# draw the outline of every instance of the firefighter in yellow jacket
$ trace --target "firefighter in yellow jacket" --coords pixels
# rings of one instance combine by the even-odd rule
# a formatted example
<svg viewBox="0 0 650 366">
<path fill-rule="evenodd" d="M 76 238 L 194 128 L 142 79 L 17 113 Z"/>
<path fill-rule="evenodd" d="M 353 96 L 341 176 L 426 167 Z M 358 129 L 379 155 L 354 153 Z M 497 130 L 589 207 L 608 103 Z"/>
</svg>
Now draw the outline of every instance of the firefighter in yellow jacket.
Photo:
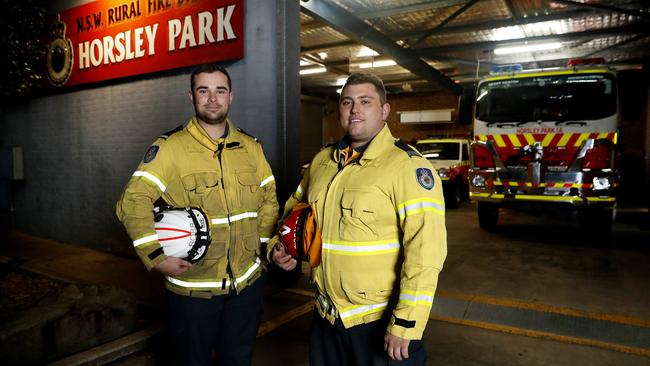
<svg viewBox="0 0 650 366">
<path fill-rule="evenodd" d="M 192 72 L 190 98 L 194 105 L 196 116 L 188 124 L 158 138 L 149 149 L 128 183 L 116 208 L 117 214 L 132 239 L 135 250 L 148 270 L 155 268 L 165 275 L 168 298 L 168 325 L 177 365 L 211 365 L 211 353 L 215 350 L 220 364 L 250 365 L 253 346 L 261 317 L 265 274 L 259 258 L 267 253 L 263 248 L 273 232 L 278 216 L 274 177 L 258 141 L 234 127 L 227 117 L 232 98 L 231 81 L 226 70 L 216 65 L 202 65 Z M 182 259 L 165 255 L 154 226 L 153 204 L 160 199 L 172 207 L 198 207 L 209 217 L 212 240 L 205 256 L 193 264 Z"/>
<path fill-rule="evenodd" d="M 320 151 L 312 161 L 297 190 L 287 202 L 284 211 L 286 216 L 299 201 L 311 204 L 322 239 L 321 262 L 313 269 L 312 278 L 317 290 L 316 309 L 312 325 L 310 358 L 310 365 L 386 365 L 390 359 L 400 364 L 421 365 L 425 363 L 425 354 L 421 339 L 428 319 L 438 279 L 446 254 L 446 234 L 441 180 L 428 161 L 412 148 L 392 136 L 385 122 L 390 110 L 382 80 L 371 74 L 352 74 L 341 92 L 339 105 L 340 123 L 347 134 L 341 141 Z M 268 244 L 274 248 L 268 256 L 284 270 L 291 270 L 297 263 L 278 242 L 277 236 Z"/>
</svg>

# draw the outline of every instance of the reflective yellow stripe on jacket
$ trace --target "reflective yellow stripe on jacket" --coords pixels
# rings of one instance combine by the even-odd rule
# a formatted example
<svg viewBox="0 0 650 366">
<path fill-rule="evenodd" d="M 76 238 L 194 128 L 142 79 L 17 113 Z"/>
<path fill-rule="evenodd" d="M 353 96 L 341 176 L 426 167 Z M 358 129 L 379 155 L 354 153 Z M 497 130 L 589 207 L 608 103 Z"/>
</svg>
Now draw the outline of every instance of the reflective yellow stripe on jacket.
<svg viewBox="0 0 650 366">
<path fill-rule="evenodd" d="M 324 239 L 322 248 L 323 252 L 327 252 L 342 255 L 369 255 L 382 254 L 396 252 L 399 250 L 400 244 L 397 238 L 393 239 L 379 241 L 359 242 L 355 242 L 335 241 Z"/>
<path fill-rule="evenodd" d="M 401 221 L 402 220 L 409 215 L 413 215 L 421 213 L 425 211 L 429 211 L 434 213 L 438 215 L 444 215 L 444 204 L 440 200 L 432 198 L 417 198 L 419 199 L 410 200 L 398 205 L 398 213 Z"/>
</svg>

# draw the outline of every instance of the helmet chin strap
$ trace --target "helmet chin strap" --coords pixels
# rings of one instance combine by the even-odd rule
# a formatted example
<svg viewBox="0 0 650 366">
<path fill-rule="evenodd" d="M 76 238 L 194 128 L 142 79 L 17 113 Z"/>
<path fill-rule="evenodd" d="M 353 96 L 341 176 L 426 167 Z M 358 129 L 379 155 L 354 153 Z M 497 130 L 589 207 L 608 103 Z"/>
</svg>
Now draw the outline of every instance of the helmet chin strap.
<svg viewBox="0 0 650 366">
<path fill-rule="evenodd" d="M 211 241 L 209 227 L 206 215 L 204 215 L 205 228 L 201 229 L 201 227 L 194 209 L 195 208 L 183 208 L 189 215 L 196 229 L 196 239 L 192 247 L 188 252 L 187 259 L 190 263 L 194 263 L 200 260 L 207 252 L 207 248 Z M 203 247 L 203 251 L 199 252 L 202 247 Z M 196 210 L 202 213 L 203 212 L 197 209 Z"/>
</svg>

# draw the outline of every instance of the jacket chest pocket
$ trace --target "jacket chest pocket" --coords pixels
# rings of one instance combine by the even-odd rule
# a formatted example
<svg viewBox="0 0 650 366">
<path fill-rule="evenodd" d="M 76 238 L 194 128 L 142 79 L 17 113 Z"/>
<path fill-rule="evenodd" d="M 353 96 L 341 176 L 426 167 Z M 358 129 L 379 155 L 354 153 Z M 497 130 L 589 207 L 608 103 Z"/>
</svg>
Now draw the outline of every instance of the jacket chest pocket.
<svg viewBox="0 0 650 366">
<path fill-rule="evenodd" d="M 236 173 L 237 187 L 239 202 L 242 209 L 251 210 L 256 210 L 260 206 L 262 197 L 260 188 L 261 180 L 254 171 L 240 171 Z"/>
<path fill-rule="evenodd" d="M 341 199 L 341 217 L 339 223 L 339 235 L 342 240 L 351 241 L 367 241 L 378 237 L 377 226 L 377 200 L 382 199 L 379 195 L 369 192 L 357 190 L 345 190 Z"/>
<path fill-rule="evenodd" d="M 215 172 L 202 172 L 187 175 L 182 178 L 182 183 L 189 202 L 188 203 L 189 206 L 198 206 L 210 212 L 220 213 L 224 211 L 224 203 L 222 191 L 220 184 L 221 178 L 219 174 Z"/>
</svg>

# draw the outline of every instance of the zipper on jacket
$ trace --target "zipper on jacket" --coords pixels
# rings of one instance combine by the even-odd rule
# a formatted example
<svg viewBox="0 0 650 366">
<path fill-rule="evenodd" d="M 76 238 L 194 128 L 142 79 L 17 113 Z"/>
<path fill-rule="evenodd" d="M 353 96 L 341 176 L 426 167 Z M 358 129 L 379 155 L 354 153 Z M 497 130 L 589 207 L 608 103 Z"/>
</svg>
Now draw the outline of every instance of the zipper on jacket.
<svg viewBox="0 0 650 366">
<path fill-rule="evenodd" d="M 224 184 L 223 173 L 223 169 L 221 157 L 221 154 L 224 148 L 224 142 L 219 143 L 217 153 L 221 174 L 221 182 L 222 188 L 224 192 L 224 201 L 226 206 L 227 216 L 228 225 L 230 226 L 231 222 L 230 221 L 230 211 L 227 202 L 226 192 Z M 231 284 L 237 291 L 237 284 L 236 280 L 233 275 L 230 263 L 230 259 L 229 254 L 230 245 L 228 245 L 226 256 L 227 260 L 227 266 L 226 270 L 229 277 L 230 277 Z"/>
<path fill-rule="evenodd" d="M 227 215 L 228 225 L 230 225 L 229 208 L 228 210 L 227 200 L 225 196 L 226 195 L 225 190 L 223 175 L 223 170 L 221 156 L 224 147 L 224 143 L 222 142 L 223 143 L 219 143 L 217 153 L 217 155 L 219 163 L 220 170 L 221 176 L 220 174 L 221 185 L 224 192 L 224 201 L 226 205 L 227 211 Z"/>
</svg>

